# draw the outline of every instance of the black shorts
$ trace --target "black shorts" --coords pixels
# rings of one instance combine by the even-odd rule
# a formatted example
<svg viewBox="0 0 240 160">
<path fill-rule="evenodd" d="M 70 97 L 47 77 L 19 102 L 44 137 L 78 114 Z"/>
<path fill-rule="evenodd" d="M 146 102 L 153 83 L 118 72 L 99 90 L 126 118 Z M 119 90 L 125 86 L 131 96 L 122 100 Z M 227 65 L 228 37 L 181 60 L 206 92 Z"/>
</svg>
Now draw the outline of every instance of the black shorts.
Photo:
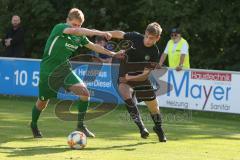
<svg viewBox="0 0 240 160">
<path fill-rule="evenodd" d="M 150 80 L 146 80 L 144 81 L 140 81 L 142 82 L 136 81 L 131 81 L 127 82 L 128 85 L 132 88 L 133 88 L 134 92 L 133 95 L 134 93 L 136 97 L 138 101 L 138 102 L 145 101 L 150 101 L 156 99 L 156 95 L 154 89 L 154 88 L 151 83 Z"/>
</svg>

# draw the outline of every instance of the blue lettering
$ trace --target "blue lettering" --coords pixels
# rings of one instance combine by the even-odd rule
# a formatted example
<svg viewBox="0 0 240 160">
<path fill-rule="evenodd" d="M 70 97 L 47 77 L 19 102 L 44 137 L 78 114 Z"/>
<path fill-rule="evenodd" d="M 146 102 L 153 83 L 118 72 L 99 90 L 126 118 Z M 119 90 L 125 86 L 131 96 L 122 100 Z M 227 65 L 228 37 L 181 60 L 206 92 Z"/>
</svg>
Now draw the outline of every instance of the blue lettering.
<svg viewBox="0 0 240 160">
<path fill-rule="evenodd" d="M 172 82 L 174 91 L 175 91 L 177 97 L 179 96 L 182 90 L 184 82 L 186 82 L 185 97 L 188 97 L 189 85 L 189 71 L 185 71 L 182 79 L 181 80 L 179 87 L 177 86 L 173 70 L 169 70 L 168 73 L 168 91 L 167 96 L 170 96 L 171 86 L 171 80 Z"/>
<path fill-rule="evenodd" d="M 231 87 L 227 87 L 226 90 L 226 101 L 228 101 L 228 98 L 229 92 L 231 89 Z"/>
<path fill-rule="evenodd" d="M 192 86 L 190 92 L 191 95 L 194 99 L 201 98 L 202 90 L 202 86 L 200 85 L 196 85 L 196 84 Z M 194 95 L 194 91 L 193 93 L 194 87 L 197 93 L 198 94 Z"/>
<path fill-rule="evenodd" d="M 224 89 L 222 87 L 218 86 L 214 89 L 213 94 L 215 99 L 218 100 L 222 100 L 224 96 Z"/>
<path fill-rule="evenodd" d="M 216 100 L 221 100 L 225 99 L 227 101 L 229 100 L 229 96 L 231 89 L 231 87 L 226 87 L 216 86 L 210 86 L 209 90 L 206 89 L 206 86 L 197 84 L 190 86 L 189 71 L 184 71 L 183 76 L 179 78 L 175 77 L 174 70 L 169 70 L 168 73 L 168 78 L 167 83 L 168 81 L 167 90 L 167 96 L 171 96 L 171 93 L 172 89 L 175 94 L 178 98 L 182 93 L 187 99 L 189 96 L 195 99 L 200 99 L 204 98 L 204 104 L 206 104 L 209 99 L 209 97 L 213 95 L 213 98 Z M 186 87 L 182 87 L 184 86 L 184 83 Z M 205 97 L 203 96 L 204 94 L 205 96 Z"/>
</svg>

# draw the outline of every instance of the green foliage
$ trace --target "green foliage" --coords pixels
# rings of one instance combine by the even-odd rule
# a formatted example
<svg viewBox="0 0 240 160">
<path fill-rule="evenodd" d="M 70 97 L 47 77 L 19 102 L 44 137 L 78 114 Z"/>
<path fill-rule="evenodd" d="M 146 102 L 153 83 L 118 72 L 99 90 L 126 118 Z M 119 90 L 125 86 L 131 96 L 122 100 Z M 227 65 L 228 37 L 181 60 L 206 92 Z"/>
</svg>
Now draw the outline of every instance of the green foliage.
<svg viewBox="0 0 240 160">
<path fill-rule="evenodd" d="M 169 30 L 173 27 L 179 26 L 183 31 L 183 37 L 188 40 L 190 45 L 191 63 L 192 68 L 226 69 L 231 70 L 240 70 L 240 56 L 239 52 L 240 48 L 238 44 L 240 41 L 240 1 L 236 0 L 227 1 L 223 0 L 213 0 L 209 1 L 203 0 L 170 0 L 166 1 L 162 0 L 138 0 L 134 1 L 124 0 L 62 0 L 9 0 L 0 0 L 0 25 L 0 36 L 2 37 L 6 29 L 10 24 L 10 19 L 13 14 L 19 14 L 22 18 L 22 22 L 27 31 L 26 40 L 27 50 L 30 56 L 37 55 L 37 57 L 41 57 L 46 40 L 53 26 L 57 23 L 65 21 L 66 16 L 70 8 L 77 7 L 84 11 L 86 21 L 82 27 L 95 28 L 101 30 L 107 30 L 120 29 L 126 31 L 137 31 L 143 33 L 145 28 L 148 23 L 155 21 L 159 22 L 163 29 L 163 34 L 159 45 L 162 52 L 169 38 Z"/>
</svg>

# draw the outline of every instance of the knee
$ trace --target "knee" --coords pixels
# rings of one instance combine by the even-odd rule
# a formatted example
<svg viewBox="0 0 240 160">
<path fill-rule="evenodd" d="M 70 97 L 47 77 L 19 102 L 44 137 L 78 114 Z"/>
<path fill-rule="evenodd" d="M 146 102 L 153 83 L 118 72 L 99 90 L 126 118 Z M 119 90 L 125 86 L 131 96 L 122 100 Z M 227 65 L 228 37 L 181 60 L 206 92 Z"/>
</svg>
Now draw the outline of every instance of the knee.
<svg viewBox="0 0 240 160">
<path fill-rule="evenodd" d="M 87 90 L 86 90 L 83 95 L 83 97 L 89 98 L 90 96 L 90 92 Z"/>
<path fill-rule="evenodd" d="M 159 107 L 156 99 L 152 101 L 145 101 L 145 102 L 147 105 L 151 113 L 152 114 L 156 114 L 160 113 Z"/>
<path fill-rule="evenodd" d="M 81 90 L 81 93 L 79 94 L 78 95 L 82 101 L 89 101 L 90 97 L 90 94 L 87 88 L 84 87 L 82 88 L 82 87 L 78 89 Z"/>
<path fill-rule="evenodd" d="M 40 111 L 44 110 L 47 106 L 48 105 L 48 101 L 44 101 L 38 100 L 36 103 L 37 110 L 38 108 Z"/>
<path fill-rule="evenodd" d="M 159 107 L 157 106 L 153 106 L 149 108 L 151 114 L 156 114 L 160 113 Z"/>
<path fill-rule="evenodd" d="M 90 95 L 90 94 L 87 88 L 85 88 L 81 91 L 83 92 L 79 95 L 78 95 L 81 99 L 81 100 L 85 101 L 89 101 Z"/>
<path fill-rule="evenodd" d="M 88 96 L 80 96 L 80 99 L 83 101 L 89 101 L 90 97 L 90 95 Z"/>
<path fill-rule="evenodd" d="M 87 101 L 89 99 L 90 95 L 89 91 L 88 90 L 85 86 L 81 85 L 77 86 L 76 86 L 73 91 L 77 96 L 81 97 L 81 99 Z"/>
<path fill-rule="evenodd" d="M 124 100 L 126 99 L 130 99 L 131 97 L 131 91 L 127 90 L 126 90 L 125 86 L 124 86 L 120 84 L 118 88 L 119 90 L 119 92 Z"/>
</svg>

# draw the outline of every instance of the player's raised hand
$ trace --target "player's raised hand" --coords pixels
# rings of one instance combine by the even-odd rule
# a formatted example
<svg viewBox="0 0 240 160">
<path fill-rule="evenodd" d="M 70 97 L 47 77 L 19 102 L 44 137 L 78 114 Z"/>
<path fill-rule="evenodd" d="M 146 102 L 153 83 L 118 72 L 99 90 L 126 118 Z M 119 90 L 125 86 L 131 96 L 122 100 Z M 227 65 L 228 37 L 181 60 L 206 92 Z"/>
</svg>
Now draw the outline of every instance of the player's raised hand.
<svg viewBox="0 0 240 160">
<path fill-rule="evenodd" d="M 119 59 L 124 59 L 125 55 L 125 51 L 123 50 L 121 50 L 117 52 L 116 53 L 114 57 L 118 58 Z"/>
<path fill-rule="evenodd" d="M 103 32 L 103 35 L 101 36 L 103 36 L 108 40 L 110 40 L 112 38 L 112 34 L 108 32 Z"/>
</svg>

